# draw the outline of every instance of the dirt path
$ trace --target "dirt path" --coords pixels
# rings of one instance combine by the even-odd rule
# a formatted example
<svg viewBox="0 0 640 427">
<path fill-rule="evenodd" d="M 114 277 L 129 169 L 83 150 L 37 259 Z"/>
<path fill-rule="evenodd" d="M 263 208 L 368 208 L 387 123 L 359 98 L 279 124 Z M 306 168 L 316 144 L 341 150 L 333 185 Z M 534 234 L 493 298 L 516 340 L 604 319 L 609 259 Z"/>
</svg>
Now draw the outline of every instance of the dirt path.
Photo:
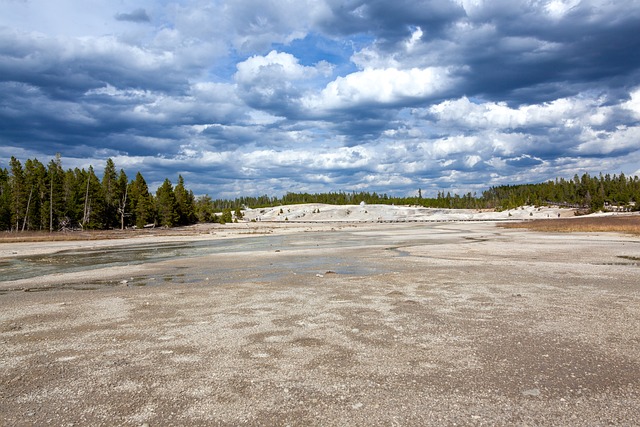
<svg viewBox="0 0 640 427">
<path fill-rule="evenodd" d="M 485 223 L 377 225 L 316 233 L 307 229 L 288 234 L 280 245 L 230 254 L 212 254 L 167 260 L 127 271 L 108 269 L 70 279 L 62 273 L 43 286 L 38 278 L 0 294 L 0 425 L 8 425 L 341 425 L 640 425 L 640 330 L 639 239 L 611 234 L 547 234 L 501 229 Z"/>
</svg>

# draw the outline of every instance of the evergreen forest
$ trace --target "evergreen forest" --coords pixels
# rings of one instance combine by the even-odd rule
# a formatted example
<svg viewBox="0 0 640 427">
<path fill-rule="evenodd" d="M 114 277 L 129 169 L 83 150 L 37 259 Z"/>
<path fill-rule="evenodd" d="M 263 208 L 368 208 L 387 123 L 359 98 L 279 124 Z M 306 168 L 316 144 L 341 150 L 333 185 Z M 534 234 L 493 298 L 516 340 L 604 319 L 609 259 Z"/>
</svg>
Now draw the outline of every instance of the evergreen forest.
<svg viewBox="0 0 640 427">
<path fill-rule="evenodd" d="M 320 203 L 339 205 L 359 203 L 409 205 L 437 208 L 462 209 L 491 209 L 504 210 L 526 205 L 560 205 L 578 208 L 585 212 L 593 212 L 614 207 L 629 210 L 640 210 L 640 180 L 637 176 L 629 177 L 622 174 L 592 176 L 586 173 L 569 179 L 559 178 L 542 183 L 498 186 L 489 188 L 480 195 L 469 193 L 462 195 L 439 192 L 435 198 L 422 197 L 422 190 L 415 197 L 394 197 L 373 192 L 288 193 L 282 196 L 239 197 L 234 199 L 213 199 L 207 195 L 195 197 L 193 192 L 186 188 L 183 177 L 179 175 L 175 186 L 167 177 L 153 195 L 140 171 L 131 180 L 122 168 L 118 171 L 112 159 L 107 160 L 102 177 L 98 177 L 92 169 L 63 169 L 60 154 L 45 165 L 36 159 L 28 159 L 23 164 L 13 156 L 10 160 L 8 169 L 0 167 L 0 230 L 13 231 L 53 231 L 77 229 L 107 229 L 156 226 L 170 227 L 193 224 L 199 222 L 229 222 L 242 218 L 242 208 L 258 208 L 291 204 Z"/>
</svg>

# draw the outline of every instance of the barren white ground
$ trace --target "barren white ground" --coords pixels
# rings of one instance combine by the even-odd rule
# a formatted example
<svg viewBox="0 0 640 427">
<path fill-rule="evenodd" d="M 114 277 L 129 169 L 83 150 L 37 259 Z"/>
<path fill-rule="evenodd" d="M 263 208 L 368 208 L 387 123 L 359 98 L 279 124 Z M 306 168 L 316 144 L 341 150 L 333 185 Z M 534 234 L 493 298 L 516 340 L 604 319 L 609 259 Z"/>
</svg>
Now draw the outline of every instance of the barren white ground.
<svg viewBox="0 0 640 427">
<path fill-rule="evenodd" d="M 481 425 L 640 425 L 640 239 L 616 234 L 551 234 L 502 229 L 491 222 L 338 222 L 335 216 L 322 223 L 269 223 L 259 211 L 263 221 L 197 230 L 172 240 L 213 242 L 250 237 L 272 239 L 273 245 L 243 251 L 178 258 L 156 263 L 0 282 L 0 425 L 15 425 Z M 0 255 L 6 262 L 26 254 L 47 253 L 70 247 L 128 246 L 137 242 L 130 241 L 0 245 Z M 286 207 L 282 216 L 301 209 Z"/>
</svg>

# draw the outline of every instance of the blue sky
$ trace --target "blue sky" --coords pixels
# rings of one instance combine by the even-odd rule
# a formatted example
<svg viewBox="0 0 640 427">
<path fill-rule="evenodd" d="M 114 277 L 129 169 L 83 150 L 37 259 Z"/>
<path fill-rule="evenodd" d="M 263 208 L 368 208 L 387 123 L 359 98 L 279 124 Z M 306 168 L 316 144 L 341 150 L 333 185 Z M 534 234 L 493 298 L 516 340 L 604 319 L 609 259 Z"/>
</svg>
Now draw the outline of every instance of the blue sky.
<svg viewBox="0 0 640 427">
<path fill-rule="evenodd" d="M 361 190 L 398 195 L 434 195 L 440 190 L 463 193 L 481 191 L 493 185 L 533 182 L 585 173 L 640 173 L 640 1 L 516 0 L 361 1 L 309 0 L 138 0 L 0 0 L 0 167 L 7 167 L 9 157 L 36 158 L 45 163 L 60 151 L 65 168 L 94 166 L 99 175 L 108 157 L 132 177 L 140 170 L 153 189 L 167 177 L 175 183 L 179 173 L 195 193 L 227 198 L 248 195 Z"/>
</svg>

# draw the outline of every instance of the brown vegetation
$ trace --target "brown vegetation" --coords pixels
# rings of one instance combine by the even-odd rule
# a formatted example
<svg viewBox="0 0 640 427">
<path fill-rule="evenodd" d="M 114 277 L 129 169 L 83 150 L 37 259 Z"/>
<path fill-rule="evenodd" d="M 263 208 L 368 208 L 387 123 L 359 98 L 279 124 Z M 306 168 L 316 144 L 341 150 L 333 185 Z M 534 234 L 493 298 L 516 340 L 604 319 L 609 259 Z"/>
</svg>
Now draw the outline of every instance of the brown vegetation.
<svg viewBox="0 0 640 427">
<path fill-rule="evenodd" d="M 69 241 L 106 240 L 121 239 L 154 235 L 181 235 L 193 233 L 196 230 L 192 227 L 177 227 L 173 228 L 136 229 L 116 230 L 93 230 L 77 231 L 55 232 L 52 233 L 45 231 L 8 232 L 0 233 L 0 243 L 40 242 Z"/>
<path fill-rule="evenodd" d="M 572 218 L 546 219 L 500 224 L 505 228 L 525 228 L 533 231 L 552 232 L 613 232 L 640 235 L 640 215 L 634 214 L 632 215 L 596 216 L 590 217 Z"/>
</svg>

